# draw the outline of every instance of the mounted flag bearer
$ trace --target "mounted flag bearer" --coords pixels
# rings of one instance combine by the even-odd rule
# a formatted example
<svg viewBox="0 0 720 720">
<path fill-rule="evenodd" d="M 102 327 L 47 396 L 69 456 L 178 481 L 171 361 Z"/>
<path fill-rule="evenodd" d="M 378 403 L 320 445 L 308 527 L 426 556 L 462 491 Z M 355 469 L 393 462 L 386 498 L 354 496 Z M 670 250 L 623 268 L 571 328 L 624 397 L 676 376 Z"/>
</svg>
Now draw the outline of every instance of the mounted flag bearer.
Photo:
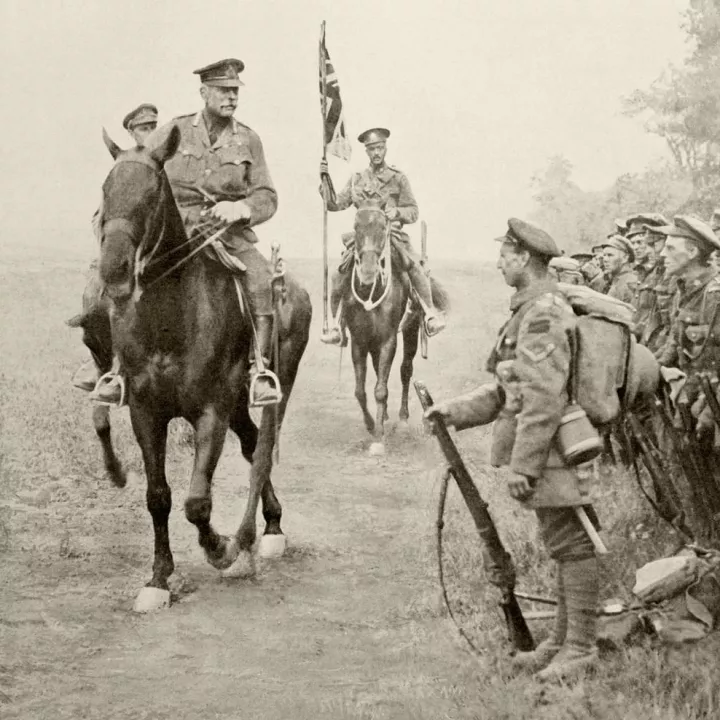
<svg viewBox="0 0 720 720">
<path fill-rule="evenodd" d="M 231 58 L 219 61 L 194 71 L 201 81 L 200 94 L 205 104 L 203 110 L 178 117 L 160 128 L 146 139 L 145 145 L 150 151 L 163 144 L 175 126 L 180 130 L 180 142 L 176 153 L 166 162 L 164 167 L 189 238 L 205 238 L 221 230 L 219 238 L 223 246 L 245 269 L 239 276 L 254 322 L 256 341 L 250 358 L 251 406 L 278 403 L 281 395 L 274 374 L 262 371 L 271 350 L 273 312 L 271 263 L 256 249 L 258 239 L 252 228 L 269 220 L 277 210 L 277 195 L 266 164 L 262 143 L 256 132 L 233 117 L 238 103 L 239 74 L 245 67 L 241 60 Z"/>
<path fill-rule="evenodd" d="M 323 160 L 320 165 L 321 191 L 327 202 L 327 209 L 332 212 L 342 211 L 352 206 L 359 208 L 373 203 L 383 210 L 391 225 L 391 239 L 394 264 L 407 272 L 411 283 L 426 309 L 425 324 L 428 337 L 435 335 L 445 328 L 445 318 L 434 308 L 430 280 L 420 262 L 420 258 L 413 248 L 403 226 L 417 221 L 419 213 L 418 206 L 407 178 L 401 171 L 385 162 L 389 130 L 382 128 L 375 128 L 364 131 L 357 139 L 364 145 L 371 165 L 361 173 L 353 174 L 343 190 L 336 196 L 330 183 L 327 161 Z M 340 302 L 350 280 L 353 263 L 354 235 L 350 234 L 343 239 L 347 246 L 340 267 L 333 277 L 331 293 L 331 312 L 336 324 L 320 338 L 327 344 L 344 345 L 342 321 L 338 316 Z"/>
</svg>

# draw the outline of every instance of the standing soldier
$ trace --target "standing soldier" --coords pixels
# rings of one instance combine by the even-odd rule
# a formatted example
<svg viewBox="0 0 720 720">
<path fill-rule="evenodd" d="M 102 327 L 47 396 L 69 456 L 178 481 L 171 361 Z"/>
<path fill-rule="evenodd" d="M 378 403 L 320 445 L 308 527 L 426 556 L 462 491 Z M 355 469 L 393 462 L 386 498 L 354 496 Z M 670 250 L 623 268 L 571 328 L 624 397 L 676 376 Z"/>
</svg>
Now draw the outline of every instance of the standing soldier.
<svg viewBox="0 0 720 720">
<path fill-rule="evenodd" d="M 132 110 L 123 118 L 122 125 L 131 137 L 137 147 L 142 146 L 147 136 L 158 126 L 158 111 L 156 106 L 145 102 Z M 84 308 L 83 315 L 89 316 L 99 312 L 105 312 L 102 308 L 102 288 L 97 275 L 97 259 L 90 264 L 90 278 L 84 292 L 83 303 Z M 85 361 L 75 374 L 72 381 L 74 386 L 89 392 L 95 389 L 100 376 L 100 371 L 95 360 Z M 119 384 L 115 381 L 108 389 L 102 390 L 106 395 L 105 399 L 115 402 L 119 401 L 121 392 Z M 100 208 L 94 214 L 91 221 L 95 236 L 99 239 L 99 222 Z"/>
<path fill-rule="evenodd" d="M 240 277 L 254 322 L 259 350 L 265 358 L 270 352 L 273 313 L 271 284 L 272 272 L 269 261 L 256 249 L 258 239 L 252 228 L 269 220 L 277 210 L 277 197 L 266 162 L 261 141 L 256 132 L 233 117 L 238 104 L 240 80 L 238 75 L 244 70 L 244 62 L 230 57 L 194 71 L 201 81 L 200 94 L 205 107 L 197 112 L 175 118 L 148 137 L 144 145 L 150 150 L 163 142 L 175 126 L 180 130 L 180 141 L 177 152 L 166 162 L 164 167 L 189 237 L 202 232 L 198 226 L 207 222 L 205 213 L 226 226 L 219 238 L 228 251 L 247 267 Z M 279 401 L 279 390 L 269 378 L 258 373 L 258 364 L 253 351 L 250 358 L 250 379 L 257 377 L 253 402 L 267 404 Z"/>
<path fill-rule="evenodd" d="M 654 256 L 653 249 L 647 241 L 647 226 L 656 227 L 668 225 L 667 219 L 657 213 L 644 213 L 631 216 L 627 219 L 628 229 L 624 236 L 630 243 L 633 249 L 635 259 L 633 269 L 637 277 L 638 283 L 642 284 L 650 273 L 655 269 L 658 258 Z"/>
<path fill-rule="evenodd" d="M 656 228 L 669 224 L 662 215 L 653 213 L 635 215 L 628 218 L 629 228 L 626 238 L 632 243 L 636 258 L 635 271 L 638 277 L 638 286 L 632 303 L 636 309 L 634 320 L 635 327 L 634 331 L 638 341 L 655 351 L 664 344 L 669 328 L 668 308 L 670 295 L 668 289 L 669 284 L 664 272 L 664 264 L 660 254 L 665 241 L 665 235 L 656 231 Z"/>
<path fill-rule="evenodd" d="M 629 304 L 633 303 L 637 282 L 637 278 L 632 268 L 634 257 L 633 249 L 628 240 L 619 235 L 611 235 L 603 244 L 603 264 L 605 277 L 608 282 L 607 295 L 618 299 Z"/>
<path fill-rule="evenodd" d="M 571 363 L 570 334 L 576 330 L 576 316 L 547 270 L 550 259 L 561 255 L 553 239 L 537 226 L 512 217 L 505 235 L 497 239 L 502 242 L 498 265 L 506 283 L 516 290 L 510 301 L 511 317 L 501 330 L 486 367 L 497 377 L 493 391 L 498 402 L 489 404 L 487 385 L 467 395 L 436 404 L 425 416 L 430 420 L 437 414 L 459 430 L 494 421 L 491 465 L 509 467 L 508 489 L 512 497 L 535 510 L 544 543 L 550 556 L 557 562 L 557 612 L 554 633 L 533 652 L 517 655 L 513 662 L 521 668 L 539 671 L 539 679 L 570 677 L 596 663 L 596 608 L 599 592 L 598 564 L 593 545 L 573 508 L 583 505 L 594 523 L 599 524 L 589 500 L 590 471 L 566 466 L 556 444 L 556 434 L 569 400 L 568 385 Z"/>
<path fill-rule="evenodd" d="M 697 419 L 700 415 L 700 406 L 704 403 L 694 404 L 701 397 L 697 374 L 701 371 L 707 371 L 716 376 L 720 363 L 720 279 L 710 263 L 711 254 L 720 248 L 720 242 L 710 226 L 694 217 L 686 216 L 675 216 L 673 224 L 656 229 L 667 237 L 662 253 L 667 274 L 675 279 L 676 290 L 672 302 L 672 325 L 669 337 L 657 357 L 662 365 L 676 367 L 686 373 L 688 380 L 682 391 L 682 402 L 693 407 L 693 416 Z"/>
<path fill-rule="evenodd" d="M 605 283 L 602 271 L 597 262 L 594 255 L 590 253 L 581 253 L 571 254 L 571 258 L 577 261 L 579 265 L 581 273 L 584 279 L 584 284 L 598 291 L 603 291 Z"/>
<path fill-rule="evenodd" d="M 391 225 L 391 237 L 395 256 L 399 256 L 401 265 L 406 271 L 412 285 L 424 303 L 432 311 L 424 317 L 428 337 L 437 334 L 445 327 L 445 318 L 434 309 L 430 280 L 420 262 L 420 258 L 411 245 L 409 237 L 402 229 L 404 225 L 416 222 L 420 213 L 408 179 L 397 167 L 386 164 L 387 140 L 391 132 L 383 128 L 374 128 L 361 133 L 357 140 L 364 145 L 371 165 L 362 172 L 353 174 L 343 190 L 336 197 L 327 184 L 328 172 L 327 162 L 322 160 L 320 168 L 321 181 L 326 189 L 327 209 L 332 212 L 345 210 L 351 206 L 358 208 L 365 204 L 376 203 L 383 209 Z M 331 299 L 331 312 L 336 324 L 320 339 L 327 344 L 343 345 L 344 341 L 341 321 L 337 316 L 341 300 L 351 276 L 353 237 L 351 233 L 345 240 L 348 248 L 338 270 L 332 278 Z"/>
</svg>

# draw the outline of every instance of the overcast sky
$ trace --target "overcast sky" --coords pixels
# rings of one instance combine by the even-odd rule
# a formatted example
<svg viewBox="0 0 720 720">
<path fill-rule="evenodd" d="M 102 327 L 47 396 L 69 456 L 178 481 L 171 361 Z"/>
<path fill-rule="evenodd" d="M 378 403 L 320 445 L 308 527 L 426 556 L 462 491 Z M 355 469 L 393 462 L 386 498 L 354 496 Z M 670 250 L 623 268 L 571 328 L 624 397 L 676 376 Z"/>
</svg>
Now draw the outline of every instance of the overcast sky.
<svg viewBox="0 0 720 720">
<path fill-rule="evenodd" d="M 532 207 L 529 179 L 553 154 L 562 153 L 575 164 L 577 181 L 586 189 L 601 189 L 623 172 L 637 171 L 665 151 L 662 143 L 620 113 L 620 97 L 649 84 L 670 61 L 678 62 L 686 51 L 680 22 L 685 0 L 232 0 L 105 0 L 101 2 L 0 0 L 0 42 L 3 144 L 0 150 L 2 242 L 56 245 L 92 256 L 95 251 L 89 222 L 111 162 L 100 136 L 103 125 L 121 146 L 131 143 L 120 124 L 124 114 L 143 101 L 157 104 L 163 122 L 201 108 L 195 69 L 224 57 L 238 57 L 246 63 L 237 117 L 259 132 L 279 195 L 278 215 L 257 231 L 267 252 L 272 239 L 281 241 L 284 256 L 320 256 L 322 219 L 316 168 L 321 155 L 321 121 L 318 92 L 318 41 L 321 20 L 327 20 L 327 43 L 339 80 L 347 124 L 354 143 L 352 163 L 330 160 L 336 187 L 367 164 L 363 148 L 354 140 L 361 130 L 378 125 L 392 129 L 387 159 L 408 174 L 427 225 L 431 256 L 491 257 L 496 251 L 489 240 L 504 231 L 507 216 L 525 214 Z M 331 247 L 339 247 L 339 234 L 352 226 L 352 211 L 330 217 Z M 408 229 L 419 238 L 419 224 Z"/>
</svg>

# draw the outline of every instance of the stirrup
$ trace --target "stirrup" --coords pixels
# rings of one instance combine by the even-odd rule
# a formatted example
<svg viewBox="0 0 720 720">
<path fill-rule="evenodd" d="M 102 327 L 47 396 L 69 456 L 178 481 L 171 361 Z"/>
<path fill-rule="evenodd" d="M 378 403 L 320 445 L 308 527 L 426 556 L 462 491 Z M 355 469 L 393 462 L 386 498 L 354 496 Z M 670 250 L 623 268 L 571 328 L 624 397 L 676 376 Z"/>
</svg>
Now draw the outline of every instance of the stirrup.
<svg viewBox="0 0 720 720">
<path fill-rule="evenodd" d="M 261 407 L 278 404 L 280 403 L 283 397 L 280 382 L 278 376 L 272 371 L 268 369 L 259 370 L 253 376 L 250 383 L 249 396 L 249 407 Z M 260 379 L 268 381 L 276 397 L 271 399 L 262 400 L 256 399 L 256 385 Z"/>
<path fill-rule="evenodd" d="M 440 333 L 446 327 L 446 323 L 441 313 L 430 315 L 425 315 L 423 319 L 423 325 L 427 337 L 432 337 Z M 433 321 L 436 325 L 435 329 L 431 331 L 430 324 Z"/>
<path fill-rule="evenodd" d="M 331 345 L 341 347 L 346 347 L 348 344 L 346 333 L 341 328 L 335 327 L 326 332 L 321 334 L 321 342 Z"/>
<path fill-rule="evenodd" d="M 111 370 L 111 371 L 104 374 L 99 378 L 94 389 L 89 395 L 89 399 L 101 405 L 112 407 L 123 407 L 126 403 L 126 384 L 124 378 L 119 374 Z M 119 382 L 121 391 L 120 399 L 117 403 L 104 401 L 98 397 L 99 390 L 103 384 L 109 384 L 114 378 Z"/>
</svg>

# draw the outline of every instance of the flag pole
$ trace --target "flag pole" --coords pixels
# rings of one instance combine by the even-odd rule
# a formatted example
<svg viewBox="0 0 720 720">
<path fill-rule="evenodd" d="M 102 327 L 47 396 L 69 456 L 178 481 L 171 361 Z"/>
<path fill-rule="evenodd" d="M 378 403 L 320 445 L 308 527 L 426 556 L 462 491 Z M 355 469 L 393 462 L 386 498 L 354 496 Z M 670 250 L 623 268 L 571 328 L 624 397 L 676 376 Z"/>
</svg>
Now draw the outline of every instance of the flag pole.
<svg viewBox="0 0 720 720">
<path fill-rule="evenodd" d="M 323 220 L 323 319 L 322 332 L 326 334 L 329 330 L 328 321 L 328 202 L 327 194 L 328 188 L 324 178 L 322 178 Z M 323 161 L 327 161 L 327 145 L 326 130 L 327 108 L 326 80 L 325 37 L 325 20 L 321 24 L 321 37 L 319 51 L 319 57 L 321 84 L 322 126 L 323 149 L 322 156 Z"/>
</svg>

